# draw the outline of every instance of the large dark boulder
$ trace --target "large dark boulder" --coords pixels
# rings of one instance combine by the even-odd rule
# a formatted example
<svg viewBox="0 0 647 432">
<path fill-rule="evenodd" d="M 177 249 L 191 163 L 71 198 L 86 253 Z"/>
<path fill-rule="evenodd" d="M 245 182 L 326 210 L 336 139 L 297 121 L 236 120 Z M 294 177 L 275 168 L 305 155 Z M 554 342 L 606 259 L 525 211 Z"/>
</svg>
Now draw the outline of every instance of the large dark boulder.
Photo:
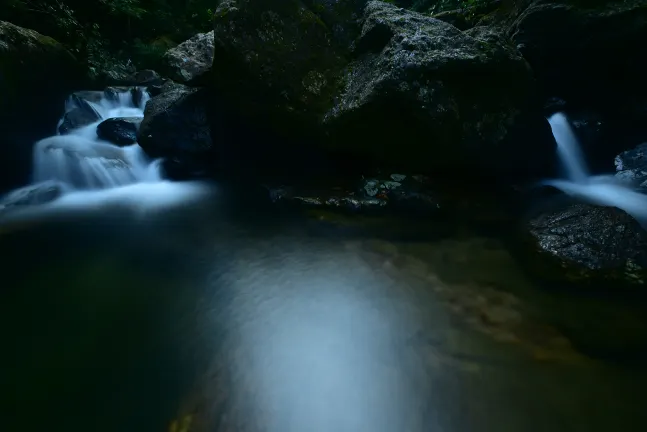
<svg viewBox="0 0 647 432">
<path fill-rule="evenodd" d="M 566 283 L 596 286 L 611 291 L 625 287 L 641 287 L 647 284 L 647 233 L 636 220 L 620 209 L 579 203 L 542 212 L 528 221 L 526 228 L 530 244 L 526 258 L 529 268 L 536 276 L 553 283 Z"/>
<path fill-rule="evenodd" d="M 97 134 L 99 138 L 117 145 L 122 146 L 133 144 L 137 142 L 137 133 L 142 120 L 140 117 L 117 117 L 105 120 L 97 126 Z"/>
<path fill-rule="evenodd" d="M 257 0 L 225 0 L 215 12 L 215 50 L 213 76 L 215 87 L 229 106 L 258 123 L 262 122 L 290 142 L 321 148 L 341 160 L 361 161 L 356 169 L 383 167 L 396 171 L 444 174 L 455 177 L 459 169 L 463 178 L 469 175 L 481 178 L 544 172 L 552 161 L 553 145 L 548 125 L 541 116 L 534 99 L 532 73 L 523 58 L 505 38 L 487 28 L 479 27 L 464 33 L 444 22 L 382 2 L 280 1 L 270 3 Z"/>
<path fill-rule="evenodd" d="M 212 32 L 198 34 L 186 41 L 167 51 L 162 58 L 165 65 L 165 74 L 171 79 L 177 82 L 184 83 L 192 83 L 197 81 L 210 71 L 214 60 L 214 32 Z"/>
<path fill-rule="evenodd" d="M 349 25 L 344 16 L 332 13 L 336 3 L 345 2 L 315 1 L 304 2 L 288 0 L 269 2 L 258 0 L 225 0 L 220 2 L 214 16 L 214 35 L 215 39 L 213 76 L 215 87 L 224 98 L 242 114 L 272 126 L 280 133 L 290 136 L 308 135 L 318 123 L 339 91 L 339 77 L 346 60 L 347 51 L 339 47 L 343 40 L 351 40 L 354 33 L 348 29 Z M 330 21 L 326 24 L 320 14 Z"/>
<path fill-rule="evenodd" d="M 324 118 L 333 138 L 330 142 L 340 148 L 360 150 L 367 155 L 380 158 L 381 162 L 418 171 L 455 176 L 456 171 L 481 177 L 522 174 L 548 167 L 553 149 L 547 126 L 535 108 L 533 74 L 521 55 L 504 37 L 486 27 L 477 27 L 465 32 L 442 21 L 375 0 L 367 5 L 361 34 L 356 43 L 357 59 L 349 64 L 343 77 L 344 89 Z M 513 138 L 521 129 L 525 130 L 525 140 Z M 533 140 L 533 136 L 546 138 Z"/>
<path fill-rule="evenodd" d="M 63 113 L 65 97 L 76 89 L 83 88 L 87 81 L 87 71 L 68 50 L 51 38 L 31 30 L 19 27 L 7 22 L 0 21 L 0 96 L 0 130 L 2 130 L 2 142 L 0 146 L 0 192 L 12 187 L 27 183 L 29 177 L 31 158 L 31 147 L 34 142 L 48 135 L 55 133 L 57 123 Z"/>
<path fill-rule="evenodd" d="M 208 114 L 208 109 L 211 95 L 207 89 L 193 88 L 170 82 L 165 85 L 162 93 L 149 100 L 146 106 L 143 119 L 140 126 L 137 141 L 150 157 L 164 157 L 168 166 L 177 167 L 174 171 L 177 175 L 169 174 L 173 177 L 190 177 L 209 171 L 212 167 L 214 150 L 211 135 L 211 127 Z"/>
</svg>

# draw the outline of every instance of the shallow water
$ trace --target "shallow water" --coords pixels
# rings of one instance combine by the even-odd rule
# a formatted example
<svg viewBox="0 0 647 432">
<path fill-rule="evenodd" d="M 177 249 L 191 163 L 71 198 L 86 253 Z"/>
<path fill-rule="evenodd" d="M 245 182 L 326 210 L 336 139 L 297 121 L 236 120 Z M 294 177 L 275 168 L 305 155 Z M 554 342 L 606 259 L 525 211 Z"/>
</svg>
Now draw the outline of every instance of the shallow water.
<svg viewBox="0 0 647 432">
<path fill-rule="evenodd" d="M 642 303 L 539 288 L 520 270 L 504 238 L 437 221 L 332 217 L 328 215 L 289 215 L 262 208 L 241 207 L 217 189 L 207 198 L 148 210 L 120 198 L 83 208 L 73 205 L 45 215 L 20 218 L 0 225 L 0 255 L 2 259 L 2 383 L 6 430 L 181 431 L 573 431 L 644 430 L 647 373 L 639 360 L 647 341 L 647 320 Z"/>
</svg>

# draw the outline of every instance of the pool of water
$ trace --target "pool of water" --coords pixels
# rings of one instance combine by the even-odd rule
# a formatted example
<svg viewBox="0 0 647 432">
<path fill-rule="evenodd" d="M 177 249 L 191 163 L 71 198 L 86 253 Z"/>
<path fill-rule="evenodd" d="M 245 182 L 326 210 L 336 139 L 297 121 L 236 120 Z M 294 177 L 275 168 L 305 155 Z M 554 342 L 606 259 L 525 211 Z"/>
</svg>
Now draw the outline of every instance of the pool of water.
<svg viewBox="0 0 647 432">
<path fill-rule="evenodd" d="M 504 232 L 497 235 L 437 220 L 391 218 L 332 217 L 326 214 L 288 214 L 264 208 L 243 207 L 216 193 L 197 202 L 143 212 L 121 204 L 67 210 L 0 224 L 0 254 L 2 258 L 1 309 L 3 352 L 0 371 L 7 430 L 126 431 L 373 431 L 644 431 L 647 372 L 641 360 L 647 341 L 646 307 L 640 301 L 539 287 L 519 268 Z"/>
</svg>

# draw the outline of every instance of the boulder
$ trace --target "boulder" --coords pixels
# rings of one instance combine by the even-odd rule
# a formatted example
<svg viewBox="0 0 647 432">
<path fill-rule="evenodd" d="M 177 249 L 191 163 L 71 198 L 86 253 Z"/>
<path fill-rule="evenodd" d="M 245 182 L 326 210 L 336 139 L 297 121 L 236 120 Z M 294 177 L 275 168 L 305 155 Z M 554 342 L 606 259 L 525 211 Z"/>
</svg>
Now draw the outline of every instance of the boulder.
<svg viewBox="0 0 647 432">
<path fill-rule="evenodd" d="M 210 71 L 214 60 L 214 32 L 212 32 L 198 34 L 184 42 L 169 50 L 164 54 L 163 59 L 166 75 L 175 81 L 183 83 L 190 83 L 195 82 Z"/>
<path fill-rule="evenodd" d="M 501 175 L 517 175 L 544 170 L 552 163 L 553 145 L 548 129 L 535 104 L 532 72 L 519 52 L 501 35 L 487 27 L 476 27 L 464 32 L 445 22 L 379 1 L 372 1 L 367 4 L 361 35 L 355 44 L 357 59 L 348 65 L 343 80 L 345 88 L 323 119 L 332 137 L 329 143 L 340 149 L 354 149 L 394 166 L 422 172 L 455 176 L 456 170 L 483 178 Z"/>
<path fill-rule="evenodd" d="M 47 181 L 39 183 L 21 188 L 11 192 L 0 200 L 0 216 L 11 210 L 27 206 L 43 204 L 53 201 L 62 195 L 65 190 L 64 186 L 60 183 L 52 181 Z"/>
<path fill-rule="evenodd" d="M 213 143 L 211 137 L 211 130 L 208 114 L 209 99 L 211 95 L 207 89 L 193 88 L 171 82 L 164 85 L 163 92 L 148 101 L 140 127 L 137 141 L 150 157 L 164 157 L 172 167 L 179 166 L 173 172 L 187 172 L 200 173 L 211 164 L 213 153 Z M 176 177 L 185 175 L 179 173 Z"/>
<path fill-rule="evenodd" d="M 55 40 L 32 30 L 19 27 L 7 22 L 0 21 L 0 96 L 0 129 L 3 135 L 0 147 L 0 192 L 19 185 L 27 183 L 31 165 L 31 145 L 37 140 L 54 133 L 58 121 L 63 113 L 63 101 L 73 90 L 85 87 L 87 80 L 87 70 L 71 53 Z"/>
<path fill-rule="evenodd" d="M 638 146 L 633 149 L 624 152 L 615 157 L 615 161 L 616 171 L 617 169 L 616 177 L 641 190 L 647 193 L 647 143 Z"/>
<path fill-rule="evenodd" d="M 99 138 L 117 145 L 122 146 L 133 144 L 137 142 L 137 133 L 143 118 L 135 117 L 118 117 L 105 120 L 97 126 L 97 134 Z"/>
<path fill-rule="evenodd" d="M 305 135 L 316 136 L 317 132 L 309 134 L 329 107 L 332 99 L 338 94 L 340 72 L 347 61 L 348 47 L 340 47 L 344 40 L 352 40 L 355 33 L 352 29 L 352 13 L 338 15 L 333 12 L 338 3 L 356 3 L 350 2 L 310 1 L 306 2 L 283 0 L 272 2 L 257 0 L 225 0 L 220 2 L 214 14 L 214 56 L 213 81 L 219 93 L 242 114 L 272 127 L 280 133 L 290 137 Z M 327 23 L 319 16 L 323 14 L 331 21 Z"/>
<path fill-rule="evenodd" d="M 510 174 L 523 176 L 538 172 L 543 176 L 553 163 L 554 147 L 549 128 L 534 98 L 532 72 L 520 54 L 503 36 L 483 26 L 464 33 L 445 22 L 382 2 L 282 1 L 271 3 L 254 0 L 227 0 L 220 3 L 214 17 L 214 58 L 213 79 L 218 92 L 231 108 L 258 123 L 262 122 L 290 142 L 318 147 L 340 160 L 361 160 L 365 167 L 358 167 L 357 172 L 368 172 L 365 168 L 383 167 L 387 169 L 455 176 L 456 171 L 481 178 Z M 344 13 L 335 13 L 336 8 L 343 8 Z"/>
<path fill-rule="evenodd" d="M 101 116 L 93 106 L 81 95 L 77 94 L 73 94 L 68 100 L 66 106 L 66 110 L 61 123 L 58 128 L 58 132 L 62 135 L 68 134 L 73 130 L 86 126 L 101 120 Z"/>
<path fill-rule="evenodd" d="M 526 229 L 530 244 L 529 253 L 525 258 L 534 274 L 542 279 L 555 283 L 585 284 L 611 290 L 624 286 L 644 286 L 647 282 L 647 233 L 636 220 L 620 209 L 587 204 L 575 203 L 564 207 L 543 212 L 528 221 Z"/>
</svg>

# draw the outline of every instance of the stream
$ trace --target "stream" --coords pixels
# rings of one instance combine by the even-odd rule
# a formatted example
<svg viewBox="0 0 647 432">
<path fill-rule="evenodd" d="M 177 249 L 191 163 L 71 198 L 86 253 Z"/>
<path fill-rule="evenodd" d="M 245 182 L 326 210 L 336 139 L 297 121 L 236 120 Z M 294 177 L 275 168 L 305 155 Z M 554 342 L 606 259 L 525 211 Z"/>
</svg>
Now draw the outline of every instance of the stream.
<svg viewBox="0 0 647 432">
<path fill-rule="evenodd" d="M 61 181 L 62 194 L 51 202 L 23 208 L 0 220 L 0 255 L 2 259 L 1 335 L 4 347 L 0 370 L 4 406 L 3 431 L 210 432 L 220 431 L 513 432 L 641 431 L 645 429 L 647 319 L 644 299 L 544 287 L 524 274 L 509 243 L 513 228 L 486 231 L 463 221 L 391 216 L 342 216 L 319 211 L 293 212 L 254 202 L 225 184 L 178 183 L 161 180 L 158 164 L 143 157 L 136 145 L 122 148 L 100 141 L 92 129 L 85 128 L 69 135 L 48 138 L 35 145 L 35 182 Z M 123 107 L 102 101 L 105 115 L 123 115 Z"/>
</svg>

